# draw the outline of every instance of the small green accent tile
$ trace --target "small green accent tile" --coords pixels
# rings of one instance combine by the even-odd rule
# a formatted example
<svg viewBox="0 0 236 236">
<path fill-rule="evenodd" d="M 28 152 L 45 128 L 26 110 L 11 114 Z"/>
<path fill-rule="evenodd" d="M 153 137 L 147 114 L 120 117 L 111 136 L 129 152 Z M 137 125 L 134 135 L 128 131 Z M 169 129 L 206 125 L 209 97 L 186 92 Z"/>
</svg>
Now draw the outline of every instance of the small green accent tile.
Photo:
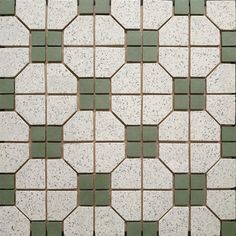
<svg viewBox="0 0 236 236">
<path fill-rule="evenodd" d="M 62 60 L 62 51 L 61 47 L 48 47 L 47 50 L 47 60 L 50 62 L 61 62 Z"/>
<path fill-rule="evenodd" d="M 222 129 L 222 141 L 236 141 L 236 126 L 232 127 L 227 127 L 223 126 Z"/>
<path fill-rule="evenodd" d="M 0 190 L 0 205 L 4 205 L 8 206 L 16 204 L 15 203 L 15 191 L 13 190 Z"/>
<path fill-rule="evenodd" d="M 236 46 L 236 31 L 224 31 L 226 32 L 222 32 L 222 46 Z"/>
<path fill-rule="evenodd" d="M 80 190 L 79 197 L 79 204 L 85 206 L 92 206 L 94 201 L 93 199 L 94 197 L 94 192 L 91 190 L 82 190 L 81 192 Z"/>
<path fill-rule="evenodd" d="M 15 13 L 15 0 L 0 0 L 0 15 L 14 15 Z"/>
<path fill-rule="evenodd" d="M 222 236 L 235 236 L 236 234 L 236 221 L 222 221 Z"/>
<path fill-rule="evenodd" d="M 92 14 L 93 12 L 93 8 L 94 8 L 93 4 L 93 0 L 79 0 L 79 13 L 82 14 Z"/>
<path fill-rule="evenodd" d="M 141 236 L 141 223 L 139 222 L 128 222 L 127 225 L 127 236 Z"/>
<path fill-rule="evenodd" d="M 203 95 L 191 95 L 191 110 L 204 110 L 205 108 L 205 96 Z"/>
<path fill-rule="evenodd" d="M 189 14 L 189 0 L 175 0 L 175 4 L 174 9 L 175 14 L 181 15 L 185 15 Z"/>
<path fill-rule="evenodd" d="M 153 126 L 143 126 L 143 141 L 156 141 L 157 139 L 157 127 Z"/>
<path fill-rule="evenodd" d="M 139 142 L 128 142 L 127 147 L 127 153 L 128 157 L 140 157 L 141 155 L 141 143 Z"/>
<path fill-rule="evenodd" d="M 32 45 L 34 46 L 45 46 L 45 42 L 46 38 L 45 31 L 33 31 L 31 32 L 32 38 L 31 37 Z"/>
<path fill-rule="evenodd" d="M 32 236 L 46 236 L 46 226 L 45 222 L 32 222 L 31 224 L 31 228 Z"/>
<path fill-rule="evenodd" d="M 110 99 L 109 95 L 95 95 L 95 106 L 96 110 L 109 110 L 110 106 Z"/>
<path fill-rule="evenodd" d="M 61 147 L 61 143 L 47 143 L 47 157 L 50 158 L 61 158 L 62 154 Z"/>
<path fill-rule="evenodd" d="M 61 236 L 62 234 L 62 226 L 61 222 L 48 222 L 47 225 L 47 236 Z"/>
<path fill-rule="evenodd" d="M 202 190 L 191 190 L 191 205 L 194 205 L 201 206 L 205 204 L 205 194 L 203 193 L 206 193 Z"/>
<path fill-rule="evenodd" d="M 14 79 L 0 79 L 0 94 L 14 93 Z"/>
<path fill-rule="evenodd" d="M 96 174 L 95 183 L 96 189 L 109 189 L 110 187 L 110 175 L 108 174 Z"/>
<path fill-rule="evenodd" d="M 32 46 L 31 55 L 32 62 L 45 62 L 45 55 L 46 57 L 45 47 L 33 47 Z"/>
<path fill-rule="evenodd" d="M 61 141 L 62 139 L 62 127 L 50 126 L 48 126 L 47 129 L 47 141 Z"/>
<path fill-rule="evenodd" d="M 157 152 L 156 143 L 152 142 L 147 142 L 149 143 L 143 143 L 143 156 L 146 157 L 156 157 Z"/>
<path fill-rule="evenodd" d="M 83 174 L 79 175 L 79 189 L 84 190 L 92 190 L 93 188 L 93 175 L 91 174 Z"/>
<path fill-rule="evenodd" d="M 222 47 L 222 62 L 236 62 L 236 47 Z"/>
<path fill-rule="evenodd" d="M 31 129 L 31 137 L 32 141 L 45 141 L 45 127 L 37 126 L 32 126 Z"/>
<path fill-rule="evenodd" d="M 141 32 L 139 31 L 127 31 L 127 45 L 130 46 L 140 46 L 142 41 Z"/>
<path fill-rule="evenodd" d="M 110 195 L 108 190 L 99 190 L 95 192 L 95 202 L 96 206 L 106 206 L 110 205 Z"/>
<path fill-rule="evenodd" d="M 62 42 L 62 32 L 58 31 L 48 31 L 47 40 L 47 44 L 50 46 L 61 46 Z"/>
<path fill-rule="evenodd" d="M 14 97 L 15 99 L 14 95 L 0 95 L 0 109 L 13 110 L 14 108 L 14 102 L 15 101 Z"/>
<path fill-rule="evenodd" d="M 130 62 L 139 62 L 141 61 L 142 53 L 141 47 L 128 47 L 127 50 L 127 61 Z"/>
<path fill-rule="evenodd" d="M 143 45 L 146 46 L 157 46 L 157 31 L 143 31 Z"/>
<path fill-rule="evenodd" d="M 191 189 L 204 189 L 205 187 L 206 178 L 204 174 L 191 174 Z"/>
<path fill-rule="evenodd" d="M 189 175 L 187 174 L 175 174 L 175 189 L 188 189 L 189 187 Z"/>
<path fill-rule="evenodd" d="M 143 61 L 146 62 L 156 62 L 157 60 L 157 47 L 149 47 L 145 46 L 144 48 L 143 46 Z"/>
<path fill-rule="evenodd" d="M 191 93 L 204 94 L 205 92 L 205 79 L 191 79 Z"/>
<path fill-rule="evenodd" d="M 225 157 L 236 157 L 236 142 L 223 142 L 222 145 L 222 156 Z"/>
<path fill-rule="evenodd" d="M 189 108 L 189 96 L 187 95 L 175 95 L 174 98 L 174 106 L 175 110 L 188 110 Z"/>
<path fill-rule="evenodd" d="M 14 189 L 15 183 L 14 174 L 0 174 L 0 189 Z"/>
<path fill-rule="evenodd" d="M 98 14 L 109 14 L 110 10 L 109 0 L 96 0 L 95 3 L 95 12 Z"/>
<path fill-rule="evenodd" d="M 93 94 L 94 92 L 94 80 L 92 79 L 80 79 L 79 82 L 79 92 L 82 93 Z"/>
<path fill-rule="evenodd" d="M 155 222 L 144 222 L 143 225 L 143 236 L 157 236 L 157 223 Z"/>
<path fill-rule="evenodd" d="M 189 201 L 189 194 L 188 190 L 175 190 L 175 205 L 178 206 L 184 206 L 188 205 Z"/>
<path fill-rule="evenodd" d="M 31 152 L 32 158 L 44 158 L 46 155 L 46 147 L 45 143 L 32 143 L 31 146 Z"/>
<path fill-rule="evenodd" d="M 110 90 L 110 80 L 108 79 L 96 79 L 95 82 L 95 92 L 98 94 L 109 94 Z"/>
<path fill-rule="evenodd" d="M 189 90 L 189 80 L 187 79 L 175 79 L 174 82 L 174 93 L 177 94 L 188 94 Z"/>
<path fill-rule="evenodd" d="M 141 141 L 141 127 L 139 126 L 128 126 L 127 129 L 127 140 L 130 141 Z"/>
<path fill-rule="evenodd" d="M 93 109 L 94 100 L 94 96 L 92 95 L 80 95 L 80 109 L 83 110 L 89 110 Z"/>
<path fill-rule="evenodd" d="M 204 0 L 190 0 L 190 10 L 192 15 L 203 15 L 205 11 Z"/>
</svg>

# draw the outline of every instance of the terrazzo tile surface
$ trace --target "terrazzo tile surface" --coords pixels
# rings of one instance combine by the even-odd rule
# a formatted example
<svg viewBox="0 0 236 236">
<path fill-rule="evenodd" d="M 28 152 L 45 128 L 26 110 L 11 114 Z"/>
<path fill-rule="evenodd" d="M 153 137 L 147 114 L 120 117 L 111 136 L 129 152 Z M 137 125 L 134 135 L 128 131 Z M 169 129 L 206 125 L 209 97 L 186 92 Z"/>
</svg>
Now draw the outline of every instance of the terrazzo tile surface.
<svg viewBox="0 0 236 236">
<path fill-rule="evenodd" d="M 0 0 L 0 236 L 236 236 L 236 41 L 236 0 L 19 0 Z"/>
</svg>

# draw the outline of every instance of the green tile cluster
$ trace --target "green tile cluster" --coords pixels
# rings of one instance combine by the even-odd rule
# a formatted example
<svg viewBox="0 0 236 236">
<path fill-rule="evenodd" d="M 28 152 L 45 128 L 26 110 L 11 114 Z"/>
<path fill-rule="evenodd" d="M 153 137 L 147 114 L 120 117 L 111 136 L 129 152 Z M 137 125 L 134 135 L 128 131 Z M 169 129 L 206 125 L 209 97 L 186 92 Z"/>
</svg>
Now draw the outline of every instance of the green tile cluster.
<svg viewBox="0 0 236 236">
<path fill-rule="evenodd" d="M 156 62 L 157 60 L 157 31 L 144 31 L 142 32 L 138 30 L 128 30 L 126 34 L 127 39 L 127 62 L 142 62 L 140 61 L 147 62 Z"/>
<path fill-rule="evenodd" d="M 157 222 L 143 222 L 143 226 L 141 222 L 127 222 L 127 236 L 157 236 L 158 231 L 158 227 Z"/>
<path fill-rule="evenodd" d="M 14 94 L 15 92 L 15 80 L 11 78 L 0 78 L 0 110 L 14 110 L 15 98 Z"/>
<path fill-rule="evenodd" d="M 201 206 L 205 204 L 206 192 L 206 178 L 205 174 L 190 174 L 192 175 L 186 174 L 175 174 L 174 181 L 174 202 L 175 206 L 186 206 L 190 205 L 197 206 Z"/>
<path fill-rule="evenodd" d="M 31 31 L 31 46 L 32 44 L 31 51 L 31 58 L 32 62 L 45 62 L 46 60 L 49 62 L 61 62 L 62 60 L 62 32 L 60 31 Z"/>
<path fill-rule="evenodd" d="M 174 11 L 175 15 L 204 15 L 205 11 L 205 0 L 174 0 Z"/>
<path fill-rule="evenodd" d="M 0 15 L 15 15 L 15 0 L 0 0 Z"/>
<path fill-rule="evenodd" d="M 127 134 L 127 156 L 130 158 L 137 158 L 142 156 L 146 158 L 155 158 L 157 154 L 157 127 L 155 126 L 128 126 L 126 130 Z"/>
<path fill-rule="evenodd" d="M 14 205 L 15 203 L 15 178 L 14 174 L 0 174 L 0 206 L 7 206 Z"/>
<path fill-rule="evenodd" d="M 110 95 L 109 97 L 110 89 L 110 79 L 103 79 L 101 78 L 91 79 L 85 78 L 87 79 L 79 79 L 79 91 L 80 95 L 79 100 L 80 106 L 80 110 L 109 110 L 110 106 Z"/>
<path fill-rule="evenodd" d="M 32 126 L 30 130 L 30 135 L 32 143 L 31 146 L 31 157 L 34 158 L 61 158 L 62 154 L 62 143 L 61 145 L 62 139 L 62 127 L 58 126 L 46 126 L 48 127 L 42 126 Z"/>
<path fill-rule="evenodd" d="M 93 175 L 94 174 L 80 174 L 79 177 L 79 205 L 84 206 L 94 206 L 92 205 L 101 206 L 109 206 L 110 204 L 110 198 L 111 178 L 110 174 L 99 174 L 101 173 Z"/>
<path fill-rule="evenodd" d="M 201 78 L 191 78 L 190 80 L 185 78 L 176 78 L 174 81 L 174 109 L 177 110 L 189 110 L 187 109 L 194 110 L 204 110 L 205 108 L 205 92 L 206 84 L 205 79 Z"/>
<path fill-rule="evenodd" d="M 31 236 L 61 236 L 63 235 L 62 222 L 50 221 L 47 222 L 43 221 L 32 221 L 31 224 Z"/>
<path fill-rule="evenodd" d="M 235 236 L 236 234 L 236 222 L 235 220 L 233 221 L 222 221 L 221 224 L 221 236 Z"/>
<path fill-rule="evenodd" d="M 95 0 L 95 6 L 94 4 L 94 0 L 79 0 L 79 14 L 82 15 L 92 15 L 93 13 L 97 14 L 106 15 L 110 13 L 110 0 Z"/>
<path fill-rule="evenodd" d="M 236 158 L 236 126 L 222 126 L 221 132 L 222 138 L 222 157 L 226 157 L 227 158 L 231 157 Z"/>
<path fill-rule="evenodd" d="M 231 62 L 235 63 L 236 61 L 236 31 L 222 31 L 222 43 L 221 54 L 222 62 Z"/>
</svg>

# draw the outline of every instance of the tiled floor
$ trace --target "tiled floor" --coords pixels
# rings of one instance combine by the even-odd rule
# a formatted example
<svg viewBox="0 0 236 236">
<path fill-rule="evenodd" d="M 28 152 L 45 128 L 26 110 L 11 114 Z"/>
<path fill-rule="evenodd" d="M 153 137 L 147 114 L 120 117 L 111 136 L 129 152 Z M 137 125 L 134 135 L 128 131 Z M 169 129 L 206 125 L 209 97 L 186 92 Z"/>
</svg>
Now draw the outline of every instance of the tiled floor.
<svg viewBox="0 0 236 236">
<path fill-rule="evenodd" d="M 53 0 L 0 0 L 0 236 L 180 236 L 236 236 L 236 147 L 235 100 L 236 27 L 235 0 Z"/>
</svg>

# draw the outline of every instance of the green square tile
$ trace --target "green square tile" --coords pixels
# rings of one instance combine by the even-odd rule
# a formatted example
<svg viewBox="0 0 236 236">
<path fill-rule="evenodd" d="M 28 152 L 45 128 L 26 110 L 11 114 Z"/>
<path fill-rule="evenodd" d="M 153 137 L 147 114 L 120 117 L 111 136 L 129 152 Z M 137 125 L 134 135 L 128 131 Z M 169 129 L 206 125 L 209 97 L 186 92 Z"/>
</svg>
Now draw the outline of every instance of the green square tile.
<svg viewBox="0 0 236 236">
<path fill-rule="evenodd" d="M 204 94 L 205 92 L 205 79 L 191 79 L 191 93 Z"/>
<path fill-rule="evenodd" d="M 127 129 L 127 140 L 130 141 L 141 141 L 141 127 L 139 126 L 128 126 Z"/>
<path fill-rule="evenodd" d="M 62 154 L 62 150 L 61 143 L 47 143 L 47 157 L 50 158 L 61 158 Z"/>
<path fill-rule="evenodd" d="M 143 61 L 146 62 L 156 62 L 157 60 L 157 47 L 149 47 L 145 46 L 144 48 L 143 46 Z"/>
<path fill-rule="evenodd" d="M 130 157 L 140 157 L 141 155 L 141 143 L 139 142 L 128 142 L 127 147 L 127 156 Z"/>
<path fill-rule="evenodd" d="M 187 206 L 189 203 L 189 194 L 188 190 L 175 190 L 175 206 Z"/>
<path fill-rule="evenodd" d="M 222 145 L 222 156 L 225 157 L 236 157 L 236 142 L 223 142 Z"/>
<path fill-rule="evenodd" d="M 46 226 L 45 222 L 32 222 L 31 224 L 31 228 L 32 236 L 46 236 Z"/>
<path fill-rule="evenodd" d="M 236 234 L 236 221 L 222 221 L 222 227 L 221 232 L 222 230 L 222 236 L 235 236 Z"/>
<path fill-rule="evenodd" d="M 157 31 L 143 31 L 143 45 L 146 46 L 157 46 Z"/>
<path fill-rule="evenodd" d="M 129 30 L 128 32 L 127 30 L 127 45 L 130 46 L 140 46 L 142 42 L 142 38 L 141 33 L 140 31 L 133 31 Z"/>
<path fill-rule="evenodd" d="M 93 94 L 94 92 L 94 80 L 92 79 L 80 79 L 79 82 L 79 91 L 81 94 L 84 93 L 89 94 Z"/>
<path fill-rule="evenodd" d="M 228 126 L 223 126 L 222 129 L 222 141 L 236 141 L 236 126 L 226 127 Z"/>
<path fill-rule="evenodd" d="M 14 15 L 15 13 L 15 0 L 0 0 L 0 15 Z"/>
<path fill-rule="evenodd" d="M 60 222 L 48 222 L 47 225 L 47 236 L 61 236 L 62 234 L 62 223 Z"/>
<path fill-rule="evenodd" d="M 79 189 L 84 190 L 92 190 L 93 188 L 93 180 L 94 178 L 92 174 L 82 174 L 80 175 L 79 176 Z"/>
<path fill-rule="evenodd" d="M 143 126 L 143 141 L 156 141 L 157 139 L 157 127 L 153 126 Z"/>
<path fill-rule="evenodd" d="M 80 95 L 80 109 L 83 110 L 89 110 L 93 109 L 94 105 L 93 106 L 94 102 L 94 96 L 92 95 Z"/>
<path fill-rule="evenodd" d="M 204 189 L 205 187 L 206 178 L 204 174 L 191 174 L 191 189 Z"/>
<path fill-rule="evenodd" d="M 204 110 L 205 108 L 205 96 L 203 95 L 191 95 L 191 110 Z"/>
<path fill-rule="evenodd" d="M 192 15 L 203 15 L 205 12 L 204 0 L 190 0 L 190 10 Z"/>
<path fill-rule="evenodd" d="M 178 15 L 185 15 L 189 14 L 189 0 L 175 0 L 174 3 L 174 13 Z"/>
<path fill-rule="evenodd" d="M 95 12 L 98 14 L 109 14 L 110 10 L 110 7 L 109 0 L 95 0 Z"/>
<path fill-rule="evenodd" d="M 139 62 L 141 61 L 142 53 L 141 47 L 128 47 L 127 50 L 127 61 L 130 62 Z"/>
<path fill-rule="evenodd" d="M 8 206 L 10 205 L 14 205 L 15 203 L 15 191 L 13 190 L 0 190 L 0 205 Z"/>
<path fill-rule="evenodd" d="M 79 13 L 82 14 L 92 14 L 93 12 L 93 8 L 94 8 L 93 4 L 93 0 L 79 0 Z"/>
<path fill-rule="evenodd" d="M 48 126 L 47 129 L 47 141 L 61 141 L 62 139 L 62 127 L 52 126 Z"/>
<path fill-rule="evenodd" d="M 194 205 L 201 206 L 205 204 L 205 194 L 204 190 L 191 190 L 191 205 Z"/>
<path fill-rule="evenodd" d="M 156 143 L 152 142 L 147 142 L 149 143 L 143 143 L 143 156 L 146 157 L 156 157 L 157 153 L 157 148 Z"/>
<path fill-rule="evenodd" d="M 236 31 L 223 31 L 222 34 L 222 46 L 236 46 Z"/>
<path fill-rule="evenodd" d="M 175 110 L 188 110 L 189 108 L 189 96 L 187 95 L 175 95 L 174 98 L 174 106 Z"/>
<path fill-rule="evenodd" d="M 95 192 L 95 202 L 96 206 L 106 206 L 110 205 L 110 194 L 108 190 L 99 190 Z"/>
<path fill-rule="evenodd" d="M 30 130 L 31 132 L 31 137 L 32 141 L 45 141 L 45 127 L 41 126 L 32 126 Z"/>
<path fill-rule="evenodd" d="M 32 158 L 45 158 L 46 154 L 46 147 L 45 143 L 32 143 L 31 146 L 31 152 Z"/>
<path fill-rule="evenodd" d="M 31 41 L 33 46 L 45 46 L 45 42 L 46 38 L 45 31 L 32 31 L 31 34 Z"/>
<path fill-rule="evenodd" d="M 141 236 L 141 223 L 139 222 L 127 222 L 127 236 Z"/>
<path fill-rule="evenodd" d="M 109 95 L 95 95 L 95 106 L 96 110 L 109 110 L 110 106 L 110 102 Z"/>
<path fill-rule="evenodd" d="M 47 50 L 47 60 L 50 62 L 61 62 L 62 60 L 62 51 L 61 47 L 48 47 Z"/>
<path fill-rule="evenodd" d="M 0 79 L 0 92 L 1 94 L 14 93 L 15 89 L 14 88 L 14 79 Z"/>
<path fill-rule="evenodd" d="M 58 31 L 48 31 L 47 40 L 47 44 L 50 46 L 61 46 L 62 42 L 62 32 Z"/>
<path fill-rule="evenodd" d="M 157 236 L 157 223 L 155 222 L 144 222 L 143 225 L 143 236 Z"/>
<path fill-rule="evenodd" d="M 94 202 L 94 192 L 91 190 L 83 190 L 79 192 L 79 204 L 83 206 L 92 206 Z"/>
<path fill-rule="evenodd" d="M 46 56 L 46 54 L 45 47 L 32 47 L 31 52 L 31 56 L 32 62 L 45 62 Z"/>
<path fill-rule="evenodd" d="M 0 189 L 14 189 L 15 185 L 15 181 L 14 174 L 0 174 Z"/>
<path fill-rule="evenodd" d="M 236 47 L 222 47 L 222 62 L 236 62 Z"/>
<path fill-rule="evenodd" d="M 175 187 L 174 185 L 175 189 L 188 189 L 189 187 L 189 175 L 187 174 L 175 174 L 175 183 L 174 181 Z"/>
<path fill-rule="evenodd" d="M 96 79 L 95 82 L 95 92 L 98 94 L 109 94 L 110 90 L 110 80 L 108 79 Z"/>
<path fill-rule="evenodd" d="M 188 94 L 189 92 L 189 80 L 187 79 L 175 79 L 174 82 L 174 93 L 177 94 Z"/>
<path fill-rule="evenodd" d="M 110 187 L 110 174 L 96 174 L 95 183 L 96 189 L 109 189 Z"/>
<path fill-rule="evenodd" d="M 14 109 L 14 105 L 15 99 L 14 95 L 0 95 L 0 109 L 12 110 Z"/>
</svg>

